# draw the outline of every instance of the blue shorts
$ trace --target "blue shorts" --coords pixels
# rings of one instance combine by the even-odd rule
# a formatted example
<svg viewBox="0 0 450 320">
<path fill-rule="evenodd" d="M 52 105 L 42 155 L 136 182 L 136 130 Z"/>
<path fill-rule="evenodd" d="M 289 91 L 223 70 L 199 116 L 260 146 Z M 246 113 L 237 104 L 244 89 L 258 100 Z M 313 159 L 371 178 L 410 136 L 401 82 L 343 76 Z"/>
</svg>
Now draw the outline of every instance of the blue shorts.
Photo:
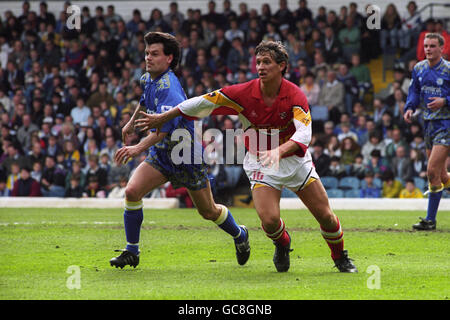
<svg viewBox="0 0 450 320">
<path fill-rule="evenodd" d="M 205 164 L 187 164 L 175 165 L 170 159 L 167 153 L 150 152 L 145 161 L 149 164 L 162 173 L 171 183 L 174 189 L 183 187 L 194 191 L 206 188 L 208 179 L 207 172 L 207 168 Z"/>
<path fill-rule="evenodd" d="M 450 146 L 450 119 L 441 119 L 437 120 L 424 120 L 424 138 L 425 144 L 427 149 L 431 150 L 434 145 L 439 145 Z"/>
</svg>

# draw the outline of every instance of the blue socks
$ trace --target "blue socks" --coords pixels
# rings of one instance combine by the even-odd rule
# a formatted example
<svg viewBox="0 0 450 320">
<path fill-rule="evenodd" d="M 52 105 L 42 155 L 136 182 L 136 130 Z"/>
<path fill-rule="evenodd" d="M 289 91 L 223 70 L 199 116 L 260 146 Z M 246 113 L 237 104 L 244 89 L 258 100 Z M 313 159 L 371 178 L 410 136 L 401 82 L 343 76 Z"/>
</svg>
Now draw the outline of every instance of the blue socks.
<svg viewBox="0 0 450 320">
<path fill-rule="evenodd" d="M 440 192 L 430 192 L 429 195 L 428 202 L 427 215 L 426 220 L 433 221 L 433 223 L 436 219 L 436 217 L 440 201 L 443 191 L 438 191 Z"/>
<path fill-rule="evenodd" d="M 127 243 L 126 250 L 127 250 L 135 254 L 139 254 L 139 247 L 140 231 L 143 219 L 143 204 L 142 200 L 137 202 L 133 202 L 125 200 L 124 223 Z"/>
<path fill-rule="evenodd" d="M 214 221 L 218 226 L 220 228 L 229 234 L 234 238 L 235 243 L 240 243 L 244 242 L 247 238 L 247 236 L 243 228 L 238 225 L 237 224 L 234 219 L 231 213 L 227 208 L 226 206 L 220 205 L 222 209 L 221 213 L 219 217 L 216 221 Z"/>
</svg>

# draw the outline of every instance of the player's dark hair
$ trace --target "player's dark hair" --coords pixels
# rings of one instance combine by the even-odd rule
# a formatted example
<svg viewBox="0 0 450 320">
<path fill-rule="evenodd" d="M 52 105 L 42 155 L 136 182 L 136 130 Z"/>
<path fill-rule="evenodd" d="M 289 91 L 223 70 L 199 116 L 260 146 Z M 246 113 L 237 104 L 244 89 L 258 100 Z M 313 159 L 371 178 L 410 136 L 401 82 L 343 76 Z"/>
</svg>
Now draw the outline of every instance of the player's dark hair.
<svg viewBox="0 0 450 320">
<path fill-rule="evenodd" d="M 275 61 L 278 64 L 284 62 L 286 63 L 286 67 L 282 70 L 282 74 L 283 76 L 286 72 L 289 61 L 289 57 L 288 53 L 286 49 L 282 43 L 278 41 L 261 41 L 255 49 L 255 57 L 259 54 L 264 54 L 268 53 Z"/>
<path fill-rule="evenodd" d="M 428 33 L 425 35 L 425 39 L 437 39 L 439 44 L 439 46 L 444 46 L 445 41 L 443 36 L 437 33 Z"/>
<path fill-rule="evenodd" d="M 170 68 L 175 71 L 178 65 L 180 56 L 180 46 L 178 40 L 173 36 L 167 33 L 159 32 L 150 32 L 145 35 L 144 40 L 146 45 L 149 46 L 155 43 L 161 43 L 163 46 L 163 51 L 166 56 L 173 55 L 173 59 L 170 65 Z"/>
</svg>

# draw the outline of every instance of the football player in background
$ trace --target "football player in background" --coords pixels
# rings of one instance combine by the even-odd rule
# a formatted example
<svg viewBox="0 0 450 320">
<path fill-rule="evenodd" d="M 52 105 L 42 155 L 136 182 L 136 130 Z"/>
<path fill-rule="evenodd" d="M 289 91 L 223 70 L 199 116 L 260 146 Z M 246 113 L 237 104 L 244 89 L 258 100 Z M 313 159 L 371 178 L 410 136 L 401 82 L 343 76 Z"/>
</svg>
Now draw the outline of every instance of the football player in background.
<svg viewBox="0 0 450 320">
<path fill-rule="evenodd" d="M 421 217 L 419 222 L 413 225 L 414 230 L 436 230 L 436 217 L 443 190 L 450 188 L 450 180 L 446 167 L 446 163 L 450 147 L 450 62 L 442 58 L 442 54 L 445 43 L 441 34 L 427 33 L 424 40 L 424 47 L 426 59 L 417 63 L 414 67 L 408 95 L 404 110 L 404 119 L 407 123 L 411 123 L 415 112 L 418 107 L 423 107 L 422 113 L 424 126 L 424 135 L 428 162 L 427 166 L 428 188 L 426 192 L 428 199 L 427 215 L 425 219 Z"/>
<path fill-rule="evenodd" d="M 184 118 L 191 119 L 205 117 L 211 114 L 238 114 L 244 130 L 248 135 L 244 138 L 248 151 L 242 164 L 251 184 L 253 200 L 264 231 L 273 242 L 275 246 L 273 261 L 278 272 L 287 272 L 290 266 L 291 238 L 280 215 L 280 200 L 282 187 L 290 188 L 300 198 L 319 223 L 322 235 L 331 250 L 331 256 L 340 272 L 358 272 L 344 247 L 343 232 L 338 218 L 330 208 L 327 194 L 314 167 L 311 155 L 308 150 L 312 133 L 310 112 L 306 97 L 299 87 L 283 78 L 288 62 L 288 55 L 283 45 L 279 42 L 263 41 L 255 49 L 257 71 L 259 78 L 242 84 L 228 86 L 205 95 L 192 98 L 181 103 L 176 107 L 162 114 L 146 114 L 141 112 L 142 118 L 138 120 L 136 126 L 144 130 L 152 128 L 164 128 L 166 122 L 179 118 L 181 114 Z M 265 143 L 260 139 L 267 134 Z M 264 148 L 269 146 L 278 145 L 274 148 Z M 251 131 L 258 133 L 252 136 Z M 276 139 L 276 145 L 271 139 Z"/>
<path fill-rule="evenodd" d="M 124 222 L 127 245 L 120 255 L 110 260 L 110 265 L 123 268 L 126 264 L 135 267 L 139 264 L 139 247 L 140 231 L 143 218 L 143 197 L 152 190 L 170 181 L 174 188 L 186 187 L 198 211 L 203 218 L 213 221 L 222 229 L 234 238 L 237 260 L 240 265 L 245 264 L 249 258 L 250 250 L 247 228 L 236 223 L 231 213 L 225 206 L 215 203 L 213 198 L 205 164 L 194 159 L 198 157 L 202 159 L 202 147 L 193 145 L 201 143 L 193 137 L 194 129 L 193 122 L 181 117 L 167 122 L 159 131 L 153 130 L 136 145 L 123 147 L 116 152 L 114 160 L 117 164 L 121 164 L 145 151 L 149 151 L 146 160 L 140 164 L 128 182 L 125 192 L 125 201 Z M 178 42 L 174 37 L 166 33 L 150 32 L 144 38 L 146 45 L 145 54 L 146 72 L 141 78 L 141 85 L 144 91 L 137 108 L 132 117 L 122 130 L 124 141 L 127 135 L 135 130 L 135 122 L 141 108 L 145 108 L 146 113 L 151 114 L 161 113 L 184 101 L 186 97 L 181 85 L 173 70 L 177 67 L 180 55 L 180 50 Z M 172 162 L 171 153 L 177 142 L 171 141 L 171 133 L 177 129 L 184 129 L 189 135 L 192 153 L 188 155 L 189 161 L 180 164 Z M 194 154 L 194 150 L 200 150 L 199 154 Z"/>
</svg>

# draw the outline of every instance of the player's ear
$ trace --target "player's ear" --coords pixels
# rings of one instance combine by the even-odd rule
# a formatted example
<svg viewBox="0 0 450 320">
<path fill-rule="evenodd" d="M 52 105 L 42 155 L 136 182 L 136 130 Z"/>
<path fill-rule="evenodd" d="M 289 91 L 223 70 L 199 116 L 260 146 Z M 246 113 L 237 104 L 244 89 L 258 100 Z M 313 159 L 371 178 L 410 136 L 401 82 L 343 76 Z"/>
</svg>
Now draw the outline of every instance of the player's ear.
<svg viewBox="0 0 450 320">
<path fill-rule="evenodd" d="M 287 69 L 287 65 L 286 61 L 281 61 L 283 62 L 279 63 L 280 70 L 282 73 Z"/>
<path fill-rule="evenodd" d="M 167 61 L 170 66 L 172 62 L 174 57 L 173 54 L 169 54 L 167 57 Z"/>
</svg>

